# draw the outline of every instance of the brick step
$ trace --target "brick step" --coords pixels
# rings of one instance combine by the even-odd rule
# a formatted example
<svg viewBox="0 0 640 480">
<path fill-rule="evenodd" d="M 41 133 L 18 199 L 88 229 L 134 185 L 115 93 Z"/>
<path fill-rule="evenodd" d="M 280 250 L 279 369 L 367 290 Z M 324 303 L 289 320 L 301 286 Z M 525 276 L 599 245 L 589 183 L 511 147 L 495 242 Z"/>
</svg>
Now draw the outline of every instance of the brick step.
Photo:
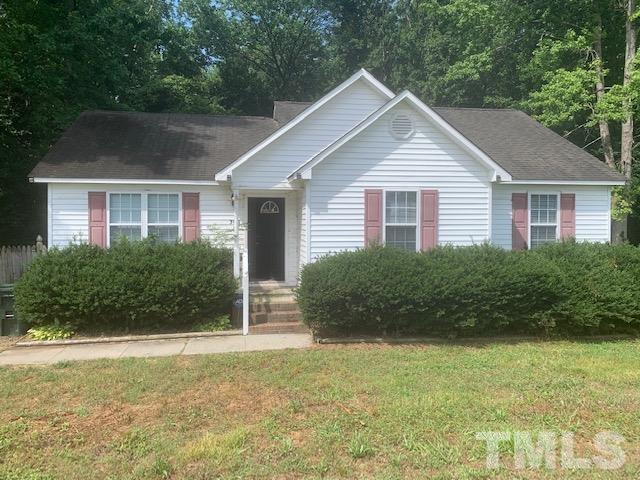
<svg viewBox="0 0 640 480">
<path fill-rule="evenodd" d="M 280 323 L 293 323 L 300 322 L 302 317 L 300 311 L 285 311 L 283 312 L 255 313 L 250 313 L 250 324 Z"/>
<path fill-rule="evenodd" d="M 281 312 L 285 312 L 300 311 L 297 303 L 293 302 L 289 302 L 283 303 L 279 302 L 275 303 L 271 302 L 260 302 L 256 303 L 250 303 L 250 313 L 262 313 Z"/>
<path fill-rule="evenodd" d="M 276 295 L 268 294 L 260 294 L 250 293 L 250 303 L 295 303 L 296 301 L 294 294 L 280 294 Z"/>
<path fill-rule="evenodd" d="M 293 288 L 289 287 L 284 287 L 272 286 L 274 287 L 255 285 L 250 285 L 250 294 L 267 295 L 293 295 Z"/>
<path fill-rule="evenodd" d="M 249 326 L 249 334 L 267 334 L 290 333 L 309 333 L 309 330 L 307 326 L 301 323 L 285 322 L 281 322 L 277 323 L 268 323 Z"/>
</svg>

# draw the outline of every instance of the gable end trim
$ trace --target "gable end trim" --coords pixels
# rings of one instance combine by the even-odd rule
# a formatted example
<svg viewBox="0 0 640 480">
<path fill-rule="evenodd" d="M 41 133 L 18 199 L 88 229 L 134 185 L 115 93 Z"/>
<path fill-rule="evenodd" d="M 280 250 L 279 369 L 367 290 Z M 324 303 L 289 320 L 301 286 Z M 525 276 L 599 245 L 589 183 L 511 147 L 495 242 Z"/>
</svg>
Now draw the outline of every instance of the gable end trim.
<svg viewBox="0 0 640 480">
<path fill-rule="evenodd" d="M 328 146 L 297 169 L 288 176 L 289 181 L 296 178 L 310 179 L 312 168 L 352 139 L 401 102 L 406 100 L 423 115 L 434 122 L 436 126 L 447 134 L 461 147 L 494 172 L 492 181 L 502 180 L 507 182 L 512 180 L 511 175 L 460 132 L 452 126 L 409 91 L 404 91 L 374 112 L 333 143 Z"/>
<path fill-rule="evenodd" d="M 341 84 L 304 110 L 298 115 L 292 119 L 265 139 L 215 175 L 215 181 L 227 181 L 233 170 L 245 162 L 250 158 L 297 125 L 340 93 L 359 80 L 364 80 L 388 98 L 393 99 L 394 93 L 381 83 L 371 74 L 366 69 L 361 69 Z"/>
</svg>

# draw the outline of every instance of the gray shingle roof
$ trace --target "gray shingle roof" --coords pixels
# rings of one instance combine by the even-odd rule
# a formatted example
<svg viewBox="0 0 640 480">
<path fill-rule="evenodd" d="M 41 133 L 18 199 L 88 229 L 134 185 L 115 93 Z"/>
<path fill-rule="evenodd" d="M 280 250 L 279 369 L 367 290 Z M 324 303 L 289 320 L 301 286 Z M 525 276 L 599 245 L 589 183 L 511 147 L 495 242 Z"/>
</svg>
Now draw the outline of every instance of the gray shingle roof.
<svg viewBox="0 0 640 480">
<path fill-rule="evenodd" d="M 275 131 L 279 126 L 273 119 L 262 117 L 240 116 L 222 116 L 187 114 L 93 111 L 82 113 L 33 170 L 29 177 L 134 179 L 213 180 L 215 173 L 223 168 Z"/>
<path fill-rule="evenodd" d="M 288 122 L 312 104 L 312 102 L 281 101 L 274 101 L 273 117 L 281 126 Z"/>
<path fill-rule="evenodd" d="M 28 176 L 33 177 L 53 178 L 213 180 L 214 175 L 308 107 L 308 102 L 275 102 L 274 113 L 276 120 L 264 117 L 98 111 L 82 113 Z M 523 112 L 507 109 L 433 108 L 442 117 L 512 175 L 514 180 L 617 181 L 625 179 L 596 158 L 537 122 Z"/>
<path fill-rule="evenodd" d="M 624 177 L 590 154 L 536 121 L 523 112 L 510 109 L 493 109 L 451 108 L 433 108 L 444 119 L 512 175 L 513 180 L 612 181 L 624 180 Z"/>
</svg>

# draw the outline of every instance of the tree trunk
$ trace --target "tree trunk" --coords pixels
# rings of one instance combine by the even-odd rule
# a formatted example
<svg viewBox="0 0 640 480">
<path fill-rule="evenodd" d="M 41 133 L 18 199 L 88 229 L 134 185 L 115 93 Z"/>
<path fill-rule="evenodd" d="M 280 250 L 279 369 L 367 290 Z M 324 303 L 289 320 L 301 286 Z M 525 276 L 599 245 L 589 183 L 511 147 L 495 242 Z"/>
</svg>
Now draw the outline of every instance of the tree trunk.
<svg viewBox="0 0 640 480">
<path fill-rule="evenodd" d="M 631 178 L 633 154 L 633 132 L 634 128 L 633 117 L 633 104 L 629 94 L 627 94 L 624 106 L 627 116 L 626 120 L 622 122 L 621 143 L 621 152 L 620 161 L 623 174 L 628 178 Z M 627 87 L 631 83 L 631 79 L 633 72 L 633 65 L 636 53 L 636 46 L 637 28 L 633 17 L 636 9 L 636 0 L 626 0 L 626 37 L 625 60 L 623 86 Z"/>
<path fill-rule="evenodd" d="M 596 73 L 596 96 L 597 102 L 602 102 L 605 91 L 605 83 L 603 63 L 602 52 L 602 22 L 601 15 L 597 13 L 596 25 L 596 29 L 594 33 L 594 46 Z M 608 122 L 601 118 L 598 123 L 605 161 L 611 168 L 616 168 L 615 159 L 610 130 Z"/>
</svg>

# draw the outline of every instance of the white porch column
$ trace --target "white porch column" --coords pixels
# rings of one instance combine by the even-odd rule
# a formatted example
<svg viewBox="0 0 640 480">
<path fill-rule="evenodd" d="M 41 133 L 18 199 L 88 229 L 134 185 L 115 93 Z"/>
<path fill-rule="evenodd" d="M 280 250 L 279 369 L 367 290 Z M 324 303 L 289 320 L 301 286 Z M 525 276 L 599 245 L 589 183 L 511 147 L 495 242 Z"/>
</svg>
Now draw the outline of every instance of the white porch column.
<svg viewBox="0 0 640 480">
<path fill-rule="evenodd" d="M 247 242 L 246 235 L 243 243 L 242 262 L 242 290 L 243 310 L 242 315 L 243 325 L 242 327 L 243 335 L 247 335 L 249 332 L 249 315 L 250 303 L 249 286 L 249 264 Z"/>
<path fill-rule="evenodd" d="M 235 278 L 241 278 L 241 267 L 240 260 L 241 256 L 240 243 L 240 195 L 238 190 L 232 190 L 232 199 L 234 210 L 234 236 L 233 259 L 233 269 Z"/>
<path fill-rule="evenodd" d="M 241 280 L 243 310 L 242 311 L 242 333 L 246 336 L 249 332 L 249 321 L 250 301 L 248 243 L 247 232 L 245 231 L 241 239 L 240 235 L 241 231 L 241 221 L 244 217 L 242 208 L 246 208 L 246 203 L 242 197 L 239 190 L 233 190 L 235 223 L 234 228 L 235 245 L 234 246 L 234 273 L 237 272 L 236 277 Z"/>
</svg>

